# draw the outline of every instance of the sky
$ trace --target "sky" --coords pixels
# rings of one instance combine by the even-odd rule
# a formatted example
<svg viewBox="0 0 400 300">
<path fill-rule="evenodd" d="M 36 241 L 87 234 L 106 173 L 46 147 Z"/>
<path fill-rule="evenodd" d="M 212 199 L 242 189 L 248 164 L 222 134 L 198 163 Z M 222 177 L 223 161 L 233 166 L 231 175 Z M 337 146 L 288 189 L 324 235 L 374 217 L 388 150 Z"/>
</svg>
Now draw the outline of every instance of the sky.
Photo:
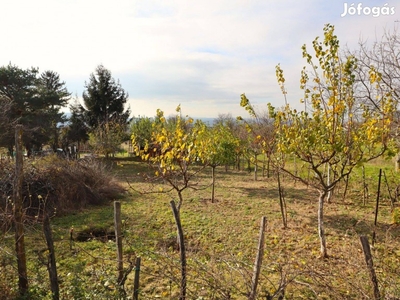
<svg viewBox="0 0 400 300">
<path fill-rule="evenodd" d="M 323 36 L 323 26 L 328 23 L 334 25 L 341 47 L 356 50 L 360 40 L 370 43 L 380 39 L 384 31 L 391 31 L 400 26 L 400 0 L 347 2 L 342 0 L 203 0 L 197 1 L 184 0 L 1 0 L 0 38 L 0 66 L 12 64 L 24 69 L 36 66 L 40 72 L 51 70 L 58 73 L 73 97 L 80 100 L 90 76 L 100 64 L 111 71 L 113 77 L 129 95 L 129 105 L 134 116 L 154 116 L 159 108 L 167 115 L 175 114 L 175 109 L 180 103 L 183 114 L 196 118 L 214 118 L 224 114 L 246 117 L 246 112 L 240 105 L 240 96 L 243 92 L 258 110 L 265 110 L 268 102 L 279 108 L 285 103 L 275 76 L 275 68 L 278 63 L 285 72 L 288 103 L 296 108 L 302 96 L 299 86 L 300 71 L 306 63 L 302 56 L 301 48 L 304 43 L 311 50 L 312 41 L 318 36 Z"/>
</svg>

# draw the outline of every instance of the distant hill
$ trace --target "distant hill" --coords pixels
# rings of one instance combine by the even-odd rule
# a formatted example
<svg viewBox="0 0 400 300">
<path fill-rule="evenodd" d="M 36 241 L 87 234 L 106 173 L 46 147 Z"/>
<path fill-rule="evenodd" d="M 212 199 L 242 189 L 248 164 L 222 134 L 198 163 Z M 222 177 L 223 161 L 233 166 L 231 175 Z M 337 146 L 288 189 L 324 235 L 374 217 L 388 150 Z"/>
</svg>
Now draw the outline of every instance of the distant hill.
<svg viewBox="0 0 400 300">
<path fill-rule="evenodd" d="M 208 125 L 213 125 L 214 121 L 217 118 L 199 118 L 193 117 L 193 119 L 197 120 L 201 120 L 203 122 Z M 71 113 L 69 112 L 64 112 L 64 116 L 67 118 L 69 118 L 71 115 Z"/>
<path fill-rule="evenodd" d="M 215 118 L 194 118 L 192 119 L 199 120 L 200 120 L 207 125 L 213 125 Z"/>
</svg>

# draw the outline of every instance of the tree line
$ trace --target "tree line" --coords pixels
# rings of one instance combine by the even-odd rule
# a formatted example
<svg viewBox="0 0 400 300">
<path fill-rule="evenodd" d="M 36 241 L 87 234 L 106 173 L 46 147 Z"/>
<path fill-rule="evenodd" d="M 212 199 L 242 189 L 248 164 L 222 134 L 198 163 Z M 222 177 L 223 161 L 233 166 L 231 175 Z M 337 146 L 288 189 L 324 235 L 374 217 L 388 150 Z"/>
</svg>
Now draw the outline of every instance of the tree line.
<svg viewBox="0 0 400 300">
<path fill-rule="evenodd" d="M 178 115 L 174 118 L 166 119 L 162 111 L 158 110 L 155 119 L 142 118 L 135 121 L 132 126 L 132 137 L 136 154 L 149 163 L 155 170 L 154 175 L 169 183 L 178 196 L 178 211 L 183 202 L 182 191 L 188 188 L 197 187 L 192 178 L 203 168 L 209 166 L 213 169 L 213 188 L 215 166 L 234 164 L 239 156 L 246 157 L 248 164 L 253 166 L 256 180 L 258 162 L 261 154 L 265 154 L 266 159 L 277 174 L 286 174 L 318 191 L 318 229 L 321 245 L 321 257 L 328 257 L 324 227 L 324 204 L 330 200 L 332 192 L 337 184 L 348 179 L 353 169 L 369 161 L 382 156 L 392 157 L 398 153 L 398 111 L 400 82 L 397 75 L 400 69 L 399 60 L 399 40 L 397 32 L 386 32 L 381 41 L 373 44 L 371 49 L 360 41 L 360 51 L 341 50 L 333 25 L 327 24 L 324 28 L 322 38 L 317 37 L 312 43 L 312 52 L 305 45 L 301 48 L 306 64 L 300 75 L 300 86 L 304 96 L 300 101 L 304 106 L 303 110 L 294 109 L 286 102 L 287 92 L 284 73 L 280 65 L 276 66 L 276 77 L 286 103 L 283 107 L 274 107 L 269 103 L 264 112 L 256 111 L 245 94 L 241 95 L 240 104 L 249 114 L 248 118 L 238 117 L 237 122 L 231 118 L 223 117 L 210 127 L 198 120 L 194 122 L 190 117 L 181 117 L 181 107 L 177 108 Z M 214 199 L 214 189 L 211 199 Z"/>
<path fill-rule="evenodd" d="M 70 105 L 71 93 L 67 90 L 65 82 L 61 80 L 58 73 L 49 70 L 39 73 L 39 68 L 22 69 L 11 63 L 0 68 L 0 146 L 8 149 L 9 156 L 13 156 L 15 145 L 14 133 L 16 124 L 22 125 L 24 130 L 23 142 L 27 155 L 30 156 L 37 151 L 41 151 L 44 145 L 49 145 L 55 153 L 60 148 L 65 150 L 73 145 L 78 145 L 82 142 L 90 141 L 97 150 L 107 155 L 115 150 L 116 145 L 126 138 L 127 123 L 130 113 L 130 109 L 126 107 L 128 95 L 117 81 L 112 76 L 110 71 L 100 64 L 90 76 L 89 81 L 85 83 L 85 89 L 82 95 L 83 101 L 82 105 L 77 99 Z M 71 113 L 69 117 L 62 113 L 62 109 L 69 106 Z"/>
</svg>

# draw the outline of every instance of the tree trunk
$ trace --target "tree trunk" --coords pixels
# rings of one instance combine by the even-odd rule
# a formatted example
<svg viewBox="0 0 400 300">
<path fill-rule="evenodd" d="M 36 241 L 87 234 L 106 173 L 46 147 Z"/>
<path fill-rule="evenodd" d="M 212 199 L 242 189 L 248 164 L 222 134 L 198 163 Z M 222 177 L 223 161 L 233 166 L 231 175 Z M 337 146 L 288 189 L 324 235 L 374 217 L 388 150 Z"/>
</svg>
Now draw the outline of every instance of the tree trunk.
<svg viewBox="0 0 400 300">
<path fill-rule="evenodd" d="M 318 229 L 320 240 L 320 253 L 321 253 L 320 257 L 322 258 L 326 258 L 328 257 L 326 243 L 326 239 L 324 227 L 324 211 L 323 213 L 324 207 L 324 203 L 327 193 L 327 191 L 320 191 L 319 201 L 318 210 Z"/>
<path fill-rule="evenodd" d="M 178 213 L 180 210 L 181 206 L 183 202 L 183 198 L 182 191 L 180 190 L 176 191 L 178 192 L 179 201 L 177 207 Z"/>
<path fill-rule="evenodd" d="M 345 176 L 345 185 L 343 195 L 343 200 L 344 202 L 346 198 L 349 185 L 350 178 L 350 174 L 347 174 L 346 178 Z"/>
<path fill-rule="evenodd" d="M 18 268 L 19 284 L 19 291 L 21 296 L 25 296 L 28 292 L 28 284 L 27 271 L 26 258 L 24 238 L 23 215 L 22 184 L 23 186 L 23 166 L 22 133 L 22 125 L 17 125 L 15 133 L 16 155 L 15 171 L 14 194 L 14 210 L 15 232 L 15 241 L 17 261 Z"/>
<path fill-rule="evenodd" d="M 176 208 L 175 203 L 176 202 L 172 201 L 170 203 L 173 213 L 175 221 L 177 227 L 178 241 L 180 250 L 181 270 L 181 278 L 180 295 L 179 300 L 185 300 L 186 298 L 186 276 L 187 278 L 186 269 L 186 256 L 183 230 L 181 225 L 180 216 L 179 210 Z"/>
<path fill-rule="evenodd" d="M 266 153 L 264 153 L 263 158 L 262 172 L 262 176 L 263 178 L 265 177 L 266 163 Z"/>
<path fill-rule="evenodd" d="M 53 131 L 54 137 L 54 139 L 52 143 L 52 148 L 53 152 L 56 152 L 58 147 L 58 143 L 59 137 L 58 130 L 56 122 L 52 122 Z"/>
<path fill-rule="evenodd" d="M 330 165 L 328 165 L 327 168 L 327 186 L 329 186 L 331 182 L 330 175 L 331 171 L 330 173 Z M 326 199 L 327 203 L 331 203 L 332 193 L 332 189 L 330 189 L 327 194 Z"/>
</svg>

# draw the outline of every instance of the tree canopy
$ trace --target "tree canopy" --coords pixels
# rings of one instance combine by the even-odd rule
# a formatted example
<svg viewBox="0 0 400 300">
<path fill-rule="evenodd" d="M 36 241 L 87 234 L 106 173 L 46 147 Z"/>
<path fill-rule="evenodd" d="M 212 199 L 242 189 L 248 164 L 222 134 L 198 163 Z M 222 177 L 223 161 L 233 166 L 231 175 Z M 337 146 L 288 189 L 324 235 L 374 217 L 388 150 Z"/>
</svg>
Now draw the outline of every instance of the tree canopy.
<svg viewBox="0 0 400 300">
<path fill-rule="evenodd" d="M 25 127 L 23 139 L 26 148 L 30 151 L 34 148 L 40 148 L 42 144 L 48 142 L 52 139 L 56 145 L 58 139 L 56 126 L 61 120 L 60 108 L 66 105 L 69 98 L 69 93 L 65 87 L 65 83 L 60 81 L 59 75 L 52 71 L 47 71 L 43 73 L 38 77 L 39 72 L 37 68 L 32 68 L 24 70 L 14 65 L 10 64 L 9 65 L 0 67 L 0 96 L 1 106 L 8 106 L 8 113 L 6 117 L 8 122 L 1 122 L 2 130 L 3 134 L 0 138 L 0 145 L 8 148 L 11 153 L 14 143 L 14 124 L 21 124 Z"/>
<path fill-rule="evenodd" d="M 120 83 L 113 78 L 111 72 L 102 65 L 99 65 L 96 69 L 90 76 L 89 82 L 85 84 L 85 90 L 83 93 L 83 100 L 84 108 L 83 112 L 85 119 L 89 126 L 89 127 L 93 129 L 111 122 L 118 123 L 126 123 L 131 111 L 125 108 L 126 102 L 127 104 L 128 95 L 121 86 Z"/>
<path fill-rule="evenodd" d="M 128 97 L 128 95 L 121 86 L 120 83 L 113 78 L 110 71 L 106 69 L 103 65 L 99 65 L 96 69 L 90 76 L 89 82 L 84 85 L 86 89 L 83 93 L 83 105 L 81 110 L 85 121 L 89 130 L 89 138 L 90 144 L 94 151 L 100 154 L 108 155 L 113 153 L 119 149 L 119 145 L 125 140 L 129 138 L 126 131 L 128 120 L 130 113 L 130 109 L 125 107 Z"/>
<path fill-rule="evenodd" d="M 134 146 L 136 146 L 140 149 L 144 149 L 145 146 L 147 142 L 151 139 L 152 129 L 153 120 L 151 118 L 147 117 L 143 117 L 139 116 L 132 119 L 130 125 L 130 132 L 132 136 L 135 136 L 135 142 L 138 144 Z"/>
<path fill-rule="evenodd" d="M 49 141 L 54 151 L 59 145 L 59 135 L 58 124 L 65 121 L 64 113 L 60 112 L 60 108 L 65 107 L 68 103 L 69 98 L 70 100 L 70 94 L 65 86 L 65 82 L 62 82 L 58 74 L 49 70 L 42 73 L 38 81 L 38 91 L 41 96 L 40 97 L 41 104 L 45 107 L 45 111 L 43 113 L 48 124 L 46 135 L 49 139 Z"/>
<path fill-rule="evenodd" d="M 142 137 L 139 132 L 133 132 L 132 137 L 134 152 L 155 169 L 155 177 L 161 178 L 171 186 L 171 188 L 177 192 L 179 198 L 178 211 L 183 203 L 183 197 L 182 193 L 185 189 L 193 187 L 192 182 L 194 178 L 205 166 L 200 167 L 196 165 L 198 160 L 197 143 L 200 135 L 199 134 L 203 127 L 200 121 L 195 122 L 191 117 L 185 118 L 181 116 L 181 109 L 180 105 L 176 109 L 178 115 L 174 118 L 167 120 L 162 110 L 158 109 L 156 115 L 155 119 L 152 124 L 152 129 L 149 140 L 145 140 L 145 145 L 144 149 L 139 148 Z"/>
</svg>

